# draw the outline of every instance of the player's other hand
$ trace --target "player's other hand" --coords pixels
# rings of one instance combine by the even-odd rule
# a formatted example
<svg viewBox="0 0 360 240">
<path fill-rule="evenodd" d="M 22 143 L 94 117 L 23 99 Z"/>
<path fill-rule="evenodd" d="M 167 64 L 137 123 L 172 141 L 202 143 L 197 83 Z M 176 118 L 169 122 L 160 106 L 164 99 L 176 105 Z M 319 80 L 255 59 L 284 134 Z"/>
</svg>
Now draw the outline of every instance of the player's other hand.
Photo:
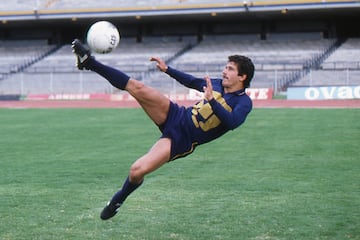
<svg viewBox="0 0 360 240">
<path fill-rule="evenodd" d="M 157 57 L 152 57 L 151 56 L 150 61 L 155 61 L 157 63 L 156 66 L 160 71 L 165 72 L 166 72 L 166 71 L 168 67 L 164 61 L 161 58 Z"/>
<path fill-rule="evenodd" d="M 213 89 L 211 81 L 209 77 L 210 76 L 206 76 L 205 78 L 206 84 L 207 85 L 203 87 L 204 94 L 204 98 L 208 101 L 211 101 L 209 100 L 213 99 Z"/>
</svg>

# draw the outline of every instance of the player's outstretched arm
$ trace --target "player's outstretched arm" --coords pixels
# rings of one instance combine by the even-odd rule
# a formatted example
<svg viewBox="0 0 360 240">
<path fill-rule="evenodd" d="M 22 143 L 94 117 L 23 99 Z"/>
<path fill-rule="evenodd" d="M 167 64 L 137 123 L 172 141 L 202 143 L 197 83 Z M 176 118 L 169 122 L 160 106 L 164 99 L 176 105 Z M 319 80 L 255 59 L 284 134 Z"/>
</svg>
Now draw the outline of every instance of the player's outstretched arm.
<svg viewBox="0 0 360 240">
<path fill-rule="evenodd" d="M 176 80 L 180 83 L 187 87 L 195 89 L 199 91 L 203 91 L 203 86 L 207 84 L 206 83 L 203 78 L 198 78 L 186 73 L 179 71 L 168 66 L 161 58 L 157 57 L 152 57 L 151 56 L 150 61 L 156 62 L 156 67 L 161 71 L 168 74 L 168 75 Z"/>
</svg>

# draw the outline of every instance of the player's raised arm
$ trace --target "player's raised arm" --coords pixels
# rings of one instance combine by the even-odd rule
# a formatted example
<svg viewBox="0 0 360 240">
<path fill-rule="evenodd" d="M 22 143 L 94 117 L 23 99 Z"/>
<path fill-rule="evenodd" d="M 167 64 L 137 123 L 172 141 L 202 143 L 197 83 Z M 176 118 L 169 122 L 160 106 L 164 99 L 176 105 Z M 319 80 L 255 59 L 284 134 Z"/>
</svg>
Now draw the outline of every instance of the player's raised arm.
<svg viewBox="0 0 360 240">
<path fill-rule="evenodd" d="M 205 99 L 208 101 L 212 100 L 213 98 L 213 89 L 211 81 L 212 80 L 208 77 L 210 76 L 205 76 L 206 86 L 203 87 L 204 95 Z"/>
<path fill-rule="evenodd" d="M 166 72 L 166 71 L 168 68 L 167 64 L 160 58 L 158 57 L 152 57 L 151 56 L 150 61 L 154 61 L 157 62 L 156 66 L 160 71 L 165 72 Z"/>
</svg>

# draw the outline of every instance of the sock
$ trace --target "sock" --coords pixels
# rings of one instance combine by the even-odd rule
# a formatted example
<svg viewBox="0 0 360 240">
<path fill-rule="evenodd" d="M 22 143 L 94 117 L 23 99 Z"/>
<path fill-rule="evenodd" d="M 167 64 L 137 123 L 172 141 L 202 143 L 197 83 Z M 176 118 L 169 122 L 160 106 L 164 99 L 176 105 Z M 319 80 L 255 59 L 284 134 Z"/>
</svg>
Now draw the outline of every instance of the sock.
<svg viewBox="0 0 360 240">
<path fill-rule="evenodd" d="M 102 76 L 106 79 L 115 87 L 119 89 L 124 90 L 130 77 L 121 71 L 111 67 L 105 65 L 97 61 L 93 58 L 89 58 L 88 62 L 87 63 L 86 68 L 95 72 Z"/>
<path fill-rule="evenodd" d="M 143 182 L 139 183 L 140 184 L 135 184 L 130 182 L 129 177 L 128 176 L 127 178 L 123 185 L 122 189 L 117 192 L 112 198 L 111 202 L 117 203 L 121 203 L 122 204 L 129 195 L 140 186 Z"/>
</svg>

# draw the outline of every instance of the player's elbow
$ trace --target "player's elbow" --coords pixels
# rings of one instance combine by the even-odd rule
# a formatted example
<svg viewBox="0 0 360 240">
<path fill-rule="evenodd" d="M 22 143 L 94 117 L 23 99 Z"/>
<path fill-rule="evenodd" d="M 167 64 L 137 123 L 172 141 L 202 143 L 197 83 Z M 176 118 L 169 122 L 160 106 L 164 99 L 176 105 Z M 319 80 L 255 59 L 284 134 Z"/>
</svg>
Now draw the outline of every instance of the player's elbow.
<svg viewBox="0 0 360 240">
<path fill-rule="evenodd" d="M 235 120 L 231 121 L 228 121 L 226 124 L 228 128 L 228 129 L 233 130 L 240 126 L 244 121 L 244 119 L 239 120 L 241 121 L 233 121 Z"/>
</svg>

